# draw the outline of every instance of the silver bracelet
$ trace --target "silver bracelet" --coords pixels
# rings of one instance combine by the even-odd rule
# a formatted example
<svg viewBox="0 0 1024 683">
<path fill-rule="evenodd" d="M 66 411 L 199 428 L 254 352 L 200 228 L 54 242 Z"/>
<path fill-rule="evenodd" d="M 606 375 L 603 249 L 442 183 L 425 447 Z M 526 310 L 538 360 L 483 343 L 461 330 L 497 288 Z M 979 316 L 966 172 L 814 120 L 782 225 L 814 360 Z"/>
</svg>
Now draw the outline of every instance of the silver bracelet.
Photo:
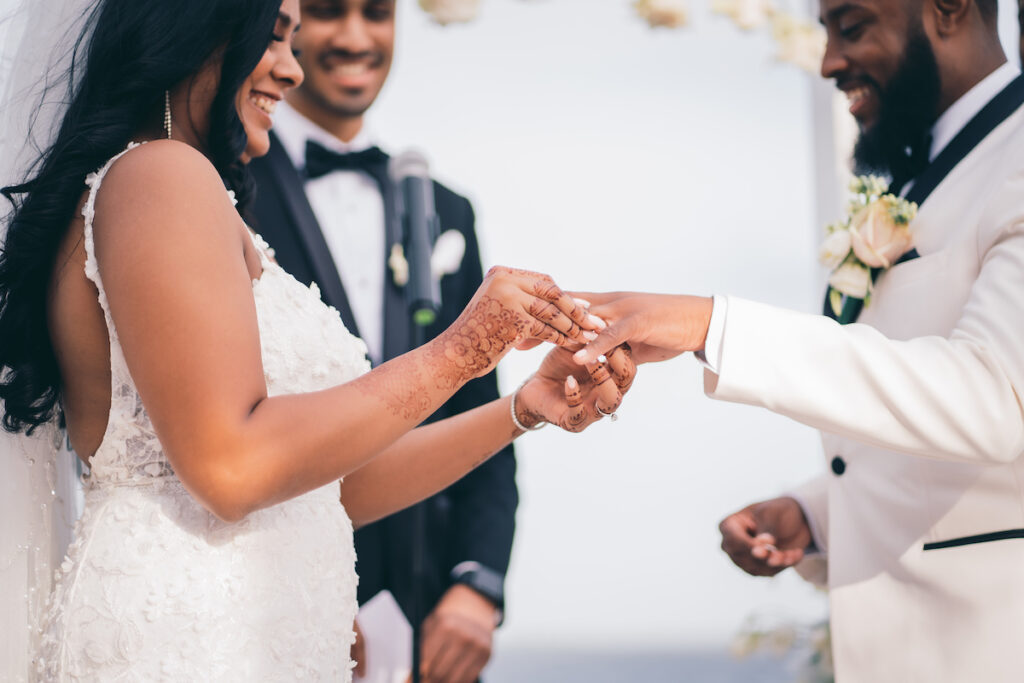
<svg viewBox="0 0 1024 683">
<path fill-rule="evenodd" d="M 548 425 L 547 421 L 542 421 L 532 427 L 525 427 L 519 420 L 516 413 L 516 399 L 520 391 L 533 376 L 531 375 L 519 385 L 512 395 L 510 403 L 510 416 L 516 428 L 522 431 L 536 431 Z"/>
</svg>

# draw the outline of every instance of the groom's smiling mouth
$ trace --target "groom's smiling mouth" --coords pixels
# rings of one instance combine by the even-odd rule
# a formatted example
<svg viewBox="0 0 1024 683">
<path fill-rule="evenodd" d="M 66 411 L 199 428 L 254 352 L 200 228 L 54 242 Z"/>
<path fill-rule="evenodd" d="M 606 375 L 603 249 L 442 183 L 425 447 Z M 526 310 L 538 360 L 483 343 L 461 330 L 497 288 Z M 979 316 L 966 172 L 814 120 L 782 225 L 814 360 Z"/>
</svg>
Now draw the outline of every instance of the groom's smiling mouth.
<svg viewBox="0 0 1024 683">
<path fill-rule="evenodd" d="M 879 95 L 876 87 L 862 82 L 848 82 L 837 85 L 843 91 L 848 99 L 850 112 L 861 126 L 869 125 L 877 112 L 879 104 Z"/>
</svg>

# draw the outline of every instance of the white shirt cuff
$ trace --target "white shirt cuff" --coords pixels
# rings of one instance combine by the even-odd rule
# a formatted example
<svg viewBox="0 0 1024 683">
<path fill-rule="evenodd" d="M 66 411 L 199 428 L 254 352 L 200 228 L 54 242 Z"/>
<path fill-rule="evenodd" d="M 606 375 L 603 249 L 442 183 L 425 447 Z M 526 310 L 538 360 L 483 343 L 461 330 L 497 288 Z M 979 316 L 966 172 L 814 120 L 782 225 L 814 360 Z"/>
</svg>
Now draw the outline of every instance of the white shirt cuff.
<svg viewBox="0 0 1024 683">
<path fill-rule="evenodd" d="M 704 348 L 694 354 L 698 361 L 707 369 L 716 374 L 720 374 L 721 362 L 722 344 L 724 336 L 728 305 L 727 297 L 715 295 L 713 299 L 713 308 Z"/>
<path fill-rule="evenodd" d="M 792 492 L 784 494 L 794 499 L 801 508 L 806 519 L 811 533 L 814 548 L 805 554 L 805 557 L 812 557 L 819 556 L 825 552 L 825 547 L 822 536 L 815 519 L 810 513 L 809 507 L 800 495 Z"/>
</svg>

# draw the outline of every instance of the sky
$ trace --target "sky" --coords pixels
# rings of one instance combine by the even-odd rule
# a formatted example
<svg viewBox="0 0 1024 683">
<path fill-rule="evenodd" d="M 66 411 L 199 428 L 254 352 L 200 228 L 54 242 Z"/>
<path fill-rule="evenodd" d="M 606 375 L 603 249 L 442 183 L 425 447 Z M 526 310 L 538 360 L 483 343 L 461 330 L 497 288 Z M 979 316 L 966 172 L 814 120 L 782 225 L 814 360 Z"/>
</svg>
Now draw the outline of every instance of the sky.
<svg viewBox="0 0 1024 683">
<path fill-rule="evenodd" d="M 376 136 L 391 152 L 414 146 L 427 154 L 435 176 L 474 201 L 485 266 L 502 264 L 548 272 L 565 288 L 590 291 L 627 289 L 697 294 L 729 294 L 804 311 L 819 311 L 825 275 L 815 261 L 823 226 L 817 223 L 811 89 L 826 87 L 821 79 L 775 61 L 773 44 L 764 34 L 742 33 L 727 19 L 710 13 L 707 2 L 692 1 L 691 25 L 682 31 L 652 30 L 635 17 L 627 0 L 484 0 L 476 23 L 442 28 L 431 23 L 412 0 L 400 0 L 398 48 L 390 80 L 369 121 Z M 516 539 L 507 585 L 508 613 L 497 647 L 703 648 L 727 644 L 749 617 L 808 623 L 825 615 L 825 597 L 788 572 L 772 580 L 750 578 L 734 567 L 719 549 L 719 519 L 753 501 L 777 495 L 825 470 L 817 432 L 763 410 L 713 401 L 703 396 L 700 369 L 691 356 L 644 368 L 614 422 L 601 422 L 579 436 L 549 428 L 517 441 L 521 498 Z M 508 393 L 537 366 L 542 350 L 508 356 L 499 371 L 503 387 Z M 1015 41 L 1015 4 L 1001 8 L 1008 41 Z"/>
</svg>

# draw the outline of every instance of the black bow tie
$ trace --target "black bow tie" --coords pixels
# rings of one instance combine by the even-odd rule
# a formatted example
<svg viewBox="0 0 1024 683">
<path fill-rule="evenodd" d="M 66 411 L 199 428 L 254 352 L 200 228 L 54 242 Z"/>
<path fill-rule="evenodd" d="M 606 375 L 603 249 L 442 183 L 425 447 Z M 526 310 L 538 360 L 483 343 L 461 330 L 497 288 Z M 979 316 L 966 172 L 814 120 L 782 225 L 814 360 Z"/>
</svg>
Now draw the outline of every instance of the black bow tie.
<svg viewBox="0 0 1024 683">
<path fill-rule="evenodd" d="M 313 141 L 306 141 L 305 174 L 307 178 L 314 179 L 337 170 L 358 171 L 366 172 L 381 184 L 386 180 L 387 173 L 388 155 L 376 146 L 358 152 L 346 153 L 340 153 L 332 151 Z"/>
<path fill-rule="evenodd" d="M 896 155 L 890 164 L 890 170 L 892 177 L 892 182 L 890 186 L 890 192 L 898 194 L 907 183 L 920 175 L 929 164 L 932 141 L 932 136 L 930 132 L 925 132 L 921 138 L 914 145 L 908 145 L 904 153 Z"/>
</svg>

